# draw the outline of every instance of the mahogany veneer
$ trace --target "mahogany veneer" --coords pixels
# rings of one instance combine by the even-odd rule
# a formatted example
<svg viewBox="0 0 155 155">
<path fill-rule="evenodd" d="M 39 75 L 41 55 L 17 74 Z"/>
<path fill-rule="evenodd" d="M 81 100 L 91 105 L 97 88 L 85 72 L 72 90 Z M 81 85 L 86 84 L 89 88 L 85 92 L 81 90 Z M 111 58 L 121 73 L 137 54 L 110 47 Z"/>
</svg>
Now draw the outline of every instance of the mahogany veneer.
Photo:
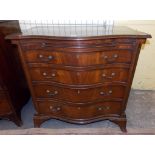
<svg viewBox="0 0 155 155">
<path fill-rule="evenodd" d="M 52 33 L 46 35 L 26 33 L 7 36 L 7 39 L 11 39 L 13 43 L 18 45 L 20 55 L 27 78 L 35 107 L 37 112 L 34 116 L 34 123 L 35 127 L 39 127 L 41 123 L 51 118 L 58 119 L 73 123 L 82 124 L 108 119 L 119 125 L 122 131 L 126 131 L 126 118 L 125 111 L 128 98 L 135 70 L 141 46 L 146 40 L 146 38 L 150 38 L 150 35 L 127 28 L 121 27 L 114 27 L 112 33 L 104 33 L 97 35 L 90 34 L 85 36 L 75 36 L 77 35 L 69 36 L 62 36 L 51 34 Z"/>
</svg>

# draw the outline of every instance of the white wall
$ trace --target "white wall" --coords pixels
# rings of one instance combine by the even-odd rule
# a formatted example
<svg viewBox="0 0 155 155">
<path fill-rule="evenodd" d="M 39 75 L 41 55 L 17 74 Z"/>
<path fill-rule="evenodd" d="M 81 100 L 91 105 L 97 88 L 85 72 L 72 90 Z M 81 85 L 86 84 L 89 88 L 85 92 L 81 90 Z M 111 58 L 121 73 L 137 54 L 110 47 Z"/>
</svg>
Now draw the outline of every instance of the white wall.
<svg viewBox="0 0 155 155">
<path fill-rule="evenodd" d="M 155 20 L 136 20 L 132 21 L 130 20 L 128 21 L 115 21 L 115 25 L 127 26 L 134 29 L 148 33 L 152 35 L 152 38 L 147 40 L 146 44 L 142 47 L 138 62 L 137 67 L 134 78 L 132 87 L 136 89 L 153 90 L 155 90 Z"/>
</svg>

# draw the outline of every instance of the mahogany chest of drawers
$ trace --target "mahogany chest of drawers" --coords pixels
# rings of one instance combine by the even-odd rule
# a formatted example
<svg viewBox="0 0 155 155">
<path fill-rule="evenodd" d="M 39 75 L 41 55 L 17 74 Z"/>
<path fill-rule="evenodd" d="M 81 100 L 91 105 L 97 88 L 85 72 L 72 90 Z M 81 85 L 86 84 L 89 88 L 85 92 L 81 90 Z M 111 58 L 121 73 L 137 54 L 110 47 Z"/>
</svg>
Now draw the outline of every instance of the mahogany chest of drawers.
<svg viewBox="0 0 155 155">
<path fill-rule="evenodd" d="M 27 34 L 11 35 L 6 38 L 11 39 L 13 43 L 18 45 L 20 57 L 22 61 L 32 95 L 34 105 L 37 113 L 34 116 L 34 123 L 35 127 L 39 127 L 41 123 L 51 118 L 58 119 L 77 124 L 84 124 L 107 119 L 119 125 L 122 131 L 126 131 L 126 123 L 127 121 L 125 113 L 126 106 L 133 78 L 141 46 L 145 42 L 146 38 L 150 38 L 150 35 L 132 30 L 124 27 L 114 27 L 114 28 L 111 34 L 107 34 L 79 36 L 71 36 L 47 35 Z"/>
<path fill-rule="evenodd" d="M 20 126 L 22 123 L 20 115 L 20 112 L 22 108 L 27 102 L 30 96 L 29 91 L 27 84 L 22 67 L 21 68 L 21 63 L 18 52 L 17 53 L 17 48 L 10 43 L 10 41 L 5 41 L 5 36 L 9 34 L 22 32 L 20 30 L 20 29 L 18 21 L 0 21 L 0 118 L 9 120 L 13 121 L 16 125 Z"/>
</svg>

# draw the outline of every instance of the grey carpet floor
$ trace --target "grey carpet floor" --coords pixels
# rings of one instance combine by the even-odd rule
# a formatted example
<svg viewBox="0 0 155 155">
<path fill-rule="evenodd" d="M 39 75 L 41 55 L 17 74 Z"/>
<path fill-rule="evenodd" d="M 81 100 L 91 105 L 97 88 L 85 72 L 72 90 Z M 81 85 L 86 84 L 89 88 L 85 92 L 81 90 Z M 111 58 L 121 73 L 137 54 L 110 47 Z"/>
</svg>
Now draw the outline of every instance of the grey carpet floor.
<svg viewBox="0 0 155 155">
<path fill-rule="evenodd" d="M 77 125 L 64 122 L 58 120 L 52 119 L 43 123 L 40 129 L 35 128 L 34 130 L 33 125 L 33 115 L 35 112 L 31 99 L 25 106 L 22 110 L 22 115 L 23 125 L 22 127 L 18 127 L 12 122 L 4 120 L 0 120 L 0 134 L 7 134 L 7 130 L 9 135 L 10 134 L 18 134 L 18 131 L 20 131 L 19 134 L 121 134 L 120 130 L 118 126 L 109 121 L 102 121 L 85 125 Z M 129 133 L 134 134 L 144 134 L 155 134 L 155 91 L 150 91 L 132 90 L 130 94 L 126 111 L 128 121 L 127 124 L 127 129 Z M 31 129 L 31 133 L 30 131 L 29 129 Z"/>
</svg>

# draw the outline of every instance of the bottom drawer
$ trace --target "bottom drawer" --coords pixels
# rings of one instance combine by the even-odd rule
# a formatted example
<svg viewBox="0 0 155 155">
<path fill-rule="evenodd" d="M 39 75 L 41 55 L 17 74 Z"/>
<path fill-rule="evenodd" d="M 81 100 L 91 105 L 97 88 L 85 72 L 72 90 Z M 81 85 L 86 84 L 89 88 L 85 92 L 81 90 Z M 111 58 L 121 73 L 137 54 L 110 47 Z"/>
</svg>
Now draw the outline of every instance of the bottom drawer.
<svg viewBox="0 0 155 155">
<path fill-rule="evenodd" d="M 113 115 L 119 115 L 121 112 L 121 107 L 122 103 L 120 102 L 115 101 L 101 102 L 87 105 L 85 104 L 81 105 L 73 104 L 75 105 L 67 104 L 63 104 L 53 101 L 38 101 L 39 113 L 41 114 L 45 114 L 49 115 L 50 114 L 56 116 L 62 116 L 68 118 L 78 119 L 82 119 L 91 118 L 104 115 L 112 116 Z"/>
<path fill-rule="evenodd" d="M 9 104 L 9 100 L 7 99 L 7 95 L 5 94 L 0 94 L 0 115 L 4 115 L 10 112 L 11 112 L 11 108 Z"/>
</svg>

